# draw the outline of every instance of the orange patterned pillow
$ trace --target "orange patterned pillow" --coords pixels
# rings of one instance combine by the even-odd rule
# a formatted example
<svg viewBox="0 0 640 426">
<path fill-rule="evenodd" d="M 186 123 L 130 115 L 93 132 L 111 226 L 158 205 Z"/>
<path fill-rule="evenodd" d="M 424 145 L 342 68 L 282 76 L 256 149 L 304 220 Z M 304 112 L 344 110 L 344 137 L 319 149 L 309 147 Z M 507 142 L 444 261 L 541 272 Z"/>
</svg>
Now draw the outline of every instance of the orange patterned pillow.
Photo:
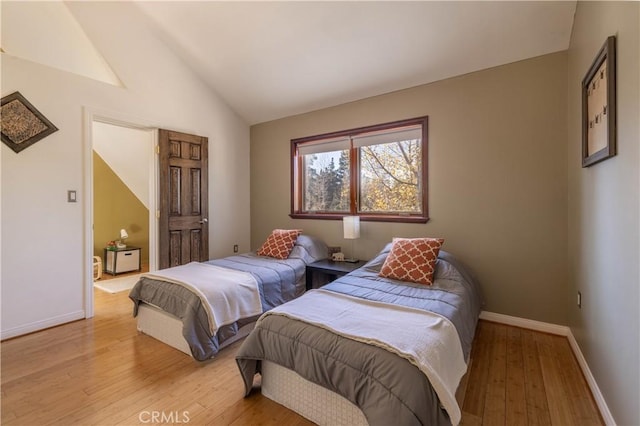
<svg viewBox="0 0 640 426">
<path fill-rule="evenodd" d="M 391 250 L 384 263 L 379 274 L 382 277 L 423 284 L 428 285 L 432 284 L 434 270 L 438 254 L 441 247 L 445 239 L 433 238 L 413 238 L 411 239 L 399 238 L 393 240 Z"/>
<path fill-rule="evenodd" d="M 278 259 L 287 259 L 295 243 L 297 238 L 303 231 L 298 229 L 292 230 L 274 229 L 270 235 L 257 252 L 258 255 L 272 257 Z"/>
</svg>

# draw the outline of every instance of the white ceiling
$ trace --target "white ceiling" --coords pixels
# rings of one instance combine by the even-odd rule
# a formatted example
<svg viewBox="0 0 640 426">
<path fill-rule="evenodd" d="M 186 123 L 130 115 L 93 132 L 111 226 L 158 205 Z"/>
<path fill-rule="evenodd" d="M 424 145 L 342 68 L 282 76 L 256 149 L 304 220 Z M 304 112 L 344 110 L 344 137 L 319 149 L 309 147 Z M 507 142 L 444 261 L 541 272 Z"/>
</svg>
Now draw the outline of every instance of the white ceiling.
<svg viewBox="0 0 640 426">
<path fill-rule="evenodd" d="M 161 37 L 250 125 L 394 91 L 528 58 L 568 49 L 576 2 L 537 1 L 531 2 L 422 2 L 356 2 L 153 2 L 139 1 L 137 6 L 158 25 Z"/>
<path fill-rule="evenodd" d="M 576 1 L 476 1 L 472 2 L 390 1 L 249 2 L 239 1 L 137 1 L 119 3 L 123 13 L 129 14 L 135 4 L 142 13 L 135 15 L 151 24 L 160 38 L 250 125 L 353 101 L 562 50 L 568 49 Z M 7 53 L 44 63 L 114 84 L 119 81 L 61 2 L 41 3 L 9 2 L 2 1 L 2 47 Z M 22 29 L 37 28 L 24 37 Z M 67 46 L 62 51 L 51 46 Z"/>
<path fill-rule="evenodd" d="M 85 33 L 83 29 L 65 5 L 58 1 L 37 2 L 13 1 L 1 0 L 1 32 L 2 50 L 8 54 L 63 70 L 81 75 L 116 86 L 121 86 L 121 82 Z"/>
</svg>

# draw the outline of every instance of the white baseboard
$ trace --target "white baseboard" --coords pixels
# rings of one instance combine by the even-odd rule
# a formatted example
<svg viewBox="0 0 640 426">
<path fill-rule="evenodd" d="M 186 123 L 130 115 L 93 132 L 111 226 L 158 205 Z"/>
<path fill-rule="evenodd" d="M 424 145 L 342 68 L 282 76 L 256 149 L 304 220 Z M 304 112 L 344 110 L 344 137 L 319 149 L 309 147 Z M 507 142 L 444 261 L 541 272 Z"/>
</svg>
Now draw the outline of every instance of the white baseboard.
<svg viewBox="0 0 640 426">
<path fill-rule="evenodd" d="M 569 327 L 543 322 L 501 314 L 486 311 L 482 311 L 480 315 L 480 319 L 523 328 L 547 333 L 564 336 L 568 336 L 570 332 Z"/>
<path fill-rule="evenodd" d="M 3 340 L 42 330 L 48 328 L 85 318 L 85 314 L 83 310 L 74 312 L 44 320 L 34 322 L 29 324 L 0 331 L 0 340 Z"/>
<path fill-rule="evenodd" d="M 595 379 L 592 374 L 576 340 L 572 332 L 568 336 L 569 343 L 582 370 L 584 376 L 590 388 L 596 403 L 606 425 L 610 426 L 614 426 L 617 424 L 614 419 L 598 386 Z"/>
<path fill-rule="evenodd" d="M 579 346 L 569 327 L 506 315 L 486 311 L 482 311 L 480 315 L 480 319 L 523 328 L 567 337 L 571 348 L 576 358 L 606 425 L 611 426 L 615 426 L 616 423 L 596 382 L 581 351 Z"/>
</svg>

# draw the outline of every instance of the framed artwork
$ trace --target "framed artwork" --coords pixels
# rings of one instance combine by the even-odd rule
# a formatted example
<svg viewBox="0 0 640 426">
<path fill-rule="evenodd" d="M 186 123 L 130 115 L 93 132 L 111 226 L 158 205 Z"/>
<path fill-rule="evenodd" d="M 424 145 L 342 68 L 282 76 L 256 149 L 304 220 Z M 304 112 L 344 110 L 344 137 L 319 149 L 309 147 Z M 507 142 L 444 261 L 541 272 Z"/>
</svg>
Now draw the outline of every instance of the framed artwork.
<svg viewBox="0 0 640 426">
<path fill-rule="evenodd" d="M 59 129 L 53 124 L 18 92 L 15 92 L 2 98 L 0 105 L 1 127 L 1 138 L 4 143 L 17 153 L 30 146 Z"/>
<path fill-rule="evenodd" d="M 616 155 L 616 59 L 615 55 L 616 41 L 615 36 L 609 36 L 598 53 L 582 82 L 582 167 L 587 167 Z"/>
</svg>

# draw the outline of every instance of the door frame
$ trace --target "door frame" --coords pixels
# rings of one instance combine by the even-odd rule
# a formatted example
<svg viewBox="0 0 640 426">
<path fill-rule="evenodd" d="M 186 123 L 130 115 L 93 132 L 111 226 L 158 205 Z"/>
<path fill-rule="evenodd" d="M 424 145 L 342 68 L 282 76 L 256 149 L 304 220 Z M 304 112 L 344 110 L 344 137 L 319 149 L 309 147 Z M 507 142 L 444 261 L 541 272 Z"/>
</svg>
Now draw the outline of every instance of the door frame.
<svg viewBox="0 0 640 426">
<path fill-rule="evenodd" d="M 157 151 L 158 141 L 158 126 L 154 125 L 148 121 L 130 117 L 120 113 L 83 107 L 83 131 L 84 135 L 83 154 L 83 172 L 84 176 L 82 192 L 84 196 L 83 217 L 83 262 L 85 266 L 83 274 L 83 293 L 85 318 L 90 318 L 94 316 L 93 267 L 91 260 L 93 256 L 93 204 L 94 200 L 93 187 L 93 140 L 92 133 L 93 123 L 98 122 L 128 128 L 149 131 L 151 132 L 152 142 L 149 147 L 150 152 L 149 177 L 149 271 L 157 271 L 158 253 L 158 222 L 157 218 L 159 190 L 159 168 Z"/>
</svg>

